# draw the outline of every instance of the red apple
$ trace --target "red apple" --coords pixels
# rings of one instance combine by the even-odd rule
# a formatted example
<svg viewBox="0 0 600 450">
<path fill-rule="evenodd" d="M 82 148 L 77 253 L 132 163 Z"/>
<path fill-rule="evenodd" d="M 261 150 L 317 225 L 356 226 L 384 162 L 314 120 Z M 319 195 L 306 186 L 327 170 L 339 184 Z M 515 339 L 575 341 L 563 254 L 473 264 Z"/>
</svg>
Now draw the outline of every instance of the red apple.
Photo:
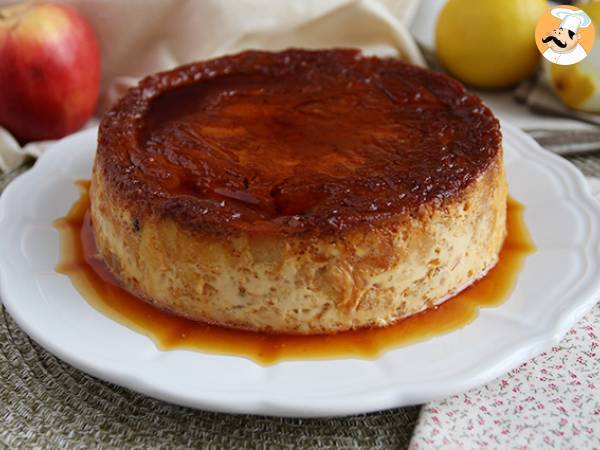
<svg viewBox="0 0 600 450">
<path fill-rule="evenodd" d="M 98 97 L 100 74 L 99 48 L 94 33 L 90 26 L 73 8 L 63 5 L 43 3 L 26 3 L 0 9 L 0 125 L 6 128 L 21 142 L 59 138 L 80 128 L 92 116 Z"/>
</svg>

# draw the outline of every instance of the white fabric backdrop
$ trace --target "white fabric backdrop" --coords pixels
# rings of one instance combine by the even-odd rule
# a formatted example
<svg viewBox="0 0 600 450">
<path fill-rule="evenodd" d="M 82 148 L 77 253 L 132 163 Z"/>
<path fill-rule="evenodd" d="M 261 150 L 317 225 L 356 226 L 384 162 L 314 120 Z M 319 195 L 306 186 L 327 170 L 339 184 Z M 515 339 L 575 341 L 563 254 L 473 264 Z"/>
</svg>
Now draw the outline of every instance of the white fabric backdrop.
<svg viewBox="0 0 600 450">
<path fill-rule="evenodd" d="M 275 50 L 290 47 L 318 48 L 333 47 L 357 47 L 370 54 L 395 56 L 423 65 L 423 59 L 407 28 L 416 11 L 418 0 L 120 0 L 62 0 L 76 8 L 90 23 L 98 36 L 101 52 L 101 94 L 97 110 L 97 116 L 109 108 L 120 95 L 140 77 L 157 71 L 169 69 L 178 65 L 251 48 Z M 0 172 L 12 170 L 23 162 L 25 155 L 38 157 L 49 142 L 30 143 L 22 148 L 7 131 L 0 127 Z M 11 4 L 14 0 L 0 0 L 0 6 Z"/>
</svg>

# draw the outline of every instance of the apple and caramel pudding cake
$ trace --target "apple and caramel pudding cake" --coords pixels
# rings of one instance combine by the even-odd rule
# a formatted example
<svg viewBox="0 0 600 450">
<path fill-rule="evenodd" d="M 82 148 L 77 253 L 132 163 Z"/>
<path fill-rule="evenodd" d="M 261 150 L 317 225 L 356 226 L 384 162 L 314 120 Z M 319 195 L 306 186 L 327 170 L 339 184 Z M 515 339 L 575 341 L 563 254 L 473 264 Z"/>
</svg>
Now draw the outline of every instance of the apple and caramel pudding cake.
<svg viewBox="0 0 600 450">
<path fill-rule="evenodd" d="M 251 51 L 188 65 L 147 77 L 125 95 L 101 122 L 91 188 L 91 219 L 99 254 L 125 288 L 160 308 L 198 321 L 264 332 L 315 334 L 386 325 L 441 303 L 486 274 L 495 265 L 506 234 L 507 183 L 505 179 L 499 122 L 482 102 L 450 77 L 391 58 L 368 57 L 355 50 L 289 50 L 280 52 Z"/>
</svg>

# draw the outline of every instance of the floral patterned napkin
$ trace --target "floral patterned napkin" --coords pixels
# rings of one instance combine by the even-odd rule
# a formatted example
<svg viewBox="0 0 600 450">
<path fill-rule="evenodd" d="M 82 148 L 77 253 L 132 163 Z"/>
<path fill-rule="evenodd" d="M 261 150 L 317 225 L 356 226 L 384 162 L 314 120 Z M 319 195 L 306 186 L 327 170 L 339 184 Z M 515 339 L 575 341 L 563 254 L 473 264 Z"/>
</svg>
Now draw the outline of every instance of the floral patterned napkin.
<svg viewBox="0 0 600 450">
<path fill-rule="evenodd" d="M 480 388 L 424 405 L 411 442 L 410 449 L 445 449 L 449 448 L 472 449 L 494 448 L 511 449 L 536 449 L 545 448 L 568 449 L 583 449 L 600 448 L 600 303 L 578 323 L 558 345 L 532 359 L 503 377 Z M 594 178 L 589 180 L 593 193 L 600 201 L 600 179 Z"/>
</svg>

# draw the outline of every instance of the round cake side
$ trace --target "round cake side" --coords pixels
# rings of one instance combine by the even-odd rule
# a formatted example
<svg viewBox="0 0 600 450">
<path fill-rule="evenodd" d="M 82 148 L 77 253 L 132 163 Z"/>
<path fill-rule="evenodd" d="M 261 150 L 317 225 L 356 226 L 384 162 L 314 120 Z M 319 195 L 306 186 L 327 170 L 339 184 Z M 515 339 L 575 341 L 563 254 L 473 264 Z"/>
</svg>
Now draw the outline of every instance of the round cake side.
<svg viewBox="0 0 600 450">
<path fill-rule="evenodd" d="M 497 161 L 459 196 L 442 204 L 428 204 L 421 207 L 416 215 L 393 218 L 373 228 L 349 230 L 334 236 L 268 236 L 260 237 L 242 234 L 225 239 L 184 229 L 175 222 L 157 217 L 138 224 L 128 208 L 128 203 L 112 196 L 106 188 L 101 168 L 96 164 L 92 186 L 92 220 L 98 247 L 106 263 L 127 288 L 159 307 L 193 319 L 237 328 L 286 333 L 329 333 L 370 326 L 382 326 L 441 303 L 481 277 L 496 264 L 505 235 L 507 188 L 500 151 Z"/>
</svg>

